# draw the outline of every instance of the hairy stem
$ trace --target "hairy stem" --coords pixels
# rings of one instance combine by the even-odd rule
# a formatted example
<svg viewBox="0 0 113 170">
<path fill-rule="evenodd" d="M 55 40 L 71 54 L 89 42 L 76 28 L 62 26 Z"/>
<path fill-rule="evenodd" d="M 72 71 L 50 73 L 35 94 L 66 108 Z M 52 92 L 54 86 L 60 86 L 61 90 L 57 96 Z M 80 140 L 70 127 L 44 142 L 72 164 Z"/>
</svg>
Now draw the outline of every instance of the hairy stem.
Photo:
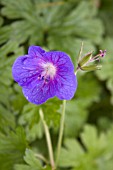
<svg viewBox="0 0 113 170">
<path fill-rule="evenodd" d="M 46 163 L 47 164 L 48 164 L 48 160 L 42 155 L 37 153 L 34 155 L 39 159 Z"/>
<path fill-rule="evenodd" d="M 61 114 L 60 128 L 59 135 L 57 149 L 56 160 L 56 164 L 57 166 L 58 162 L 60 154 L 61 147 L 63 135 L 64 127 L 65 114 L 66 100 L 63 101 L 62 116 Z"/>
<path fill-rule="evenodd" d="M 53 170 L 55 170 L 55 166 L 53 154 L 52 144 L 49 131 L 48 127 L 44 119 L 44 117 L 42 109 L 39 110 L 40 117 L 42 121 L 44 127 L 46 138 L 48 149 L 49 154 L 50 162 L 52 169 Z"/>
<path fill-rule="evenodd" d="M 81 42 L 81 46 L 78 57 L 78 62 L 79 62 L 82 56 L 83 48 L 83 44 L 84 46 L 83 42 Z"/>
</svg>

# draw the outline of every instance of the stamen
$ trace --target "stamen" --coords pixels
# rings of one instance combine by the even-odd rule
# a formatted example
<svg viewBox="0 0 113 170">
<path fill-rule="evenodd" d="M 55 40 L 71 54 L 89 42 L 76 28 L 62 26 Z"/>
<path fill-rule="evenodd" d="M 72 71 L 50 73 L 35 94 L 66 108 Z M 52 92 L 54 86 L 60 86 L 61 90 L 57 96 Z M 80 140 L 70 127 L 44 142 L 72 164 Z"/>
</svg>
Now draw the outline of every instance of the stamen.
<svg viewBox="0 0 113 170">
<path fill-rule="evenodd" d="M 39 75 L 38 78 L 39 81 L 41 79 L 41 75 Z"/>
<path fill-rule="evenodd" d="M 56 66 L 52 65 L 54 64 L 52 63 L 47 62 L 49 63 L 44 63 L 41 65 L 43 69 L 42 73 L 40 73 L 42 74 L 38 76 L 38 80 L 43 80 L 46 84 L 51 80 L 49 79 L 53 79 L 56 73 Z"/>
<path fill-rule="evenodd" d="M 104 57 L 106 54 L 106 50 L 102 51 L 101 49 L 100 52 L 99 56 L 101 57 Z"/>
<path fill-rule="evenodd" d="M 45 80 L 46 85 L 49 81 L 49 79 L 45 79 Z"/>
<path fill-rule="evenodd" d="M 49 77 L 53 79 L 54 75 L 55 77 L 56 71 L 56 66 L 52 64 L 54 63 L 51 63 L 47 62 L 49 63 L 44 63 L 42 64 L 43 70 L 42 74 L 45 78 L 46 80 L 46 77 Z"/>
<path fill-rule="evenodd" d="M 42 80 L 45 80 L 44 76 L 42 76 Z"/>
</svg>

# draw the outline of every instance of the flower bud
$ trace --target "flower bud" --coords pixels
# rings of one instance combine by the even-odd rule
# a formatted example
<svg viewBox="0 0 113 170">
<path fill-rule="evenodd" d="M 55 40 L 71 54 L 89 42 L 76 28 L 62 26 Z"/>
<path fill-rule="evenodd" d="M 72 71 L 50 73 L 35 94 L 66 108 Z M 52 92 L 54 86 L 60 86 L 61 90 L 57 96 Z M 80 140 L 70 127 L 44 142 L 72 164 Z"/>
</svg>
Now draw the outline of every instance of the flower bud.
<svg viewBox="0 0 113 170">
<path fill-rule="evenodd" d="M 92 52 L 87 53 L 85 56 L 82 57 L 78 64 L 80 67 L 80 68 L 86 64 L 87 64 L 89 60 L 90 60 L 92 56 Z"/>
<path fill-rule="evenodd" d="M 78 70 L 86 71 L 90 71 L 99 70 L 103 67 L 97 63 L 99 63 L 101 58 L 103 58 L 106 54 L 106 50 L 100 50 L 98 54 L 94 56 L 93 55 L 92 53 L 94 52 L 89 52 L 82 57 L 81 57 L 83 49 L 83 44 L 82 42 L 81 47 L 78 58 L 78 64 L 76 69 L 75 74 L 79 71 Z"/>
<path fill-rule="evenodd" d="M 89 71 L 100 70 L 102 67 L 102 65 L 98 65 L 94 64 L 95 65 L 89 65 L 81 67 L 79 68 L 84 71 Z"/>
</svg>

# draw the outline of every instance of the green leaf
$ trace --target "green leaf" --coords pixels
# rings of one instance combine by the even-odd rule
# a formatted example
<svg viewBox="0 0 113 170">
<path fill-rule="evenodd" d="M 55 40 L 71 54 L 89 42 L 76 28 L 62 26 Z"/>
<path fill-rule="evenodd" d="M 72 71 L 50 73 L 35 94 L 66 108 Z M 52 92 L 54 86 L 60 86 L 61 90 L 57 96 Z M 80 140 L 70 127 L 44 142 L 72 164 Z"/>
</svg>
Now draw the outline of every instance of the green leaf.
<svg viewBox="0 0 113 170">
<path fill-rule="evenodd" d="M 72 137 L 77 136 L 81 128 L 87 119 L 88 113 L 87 109 L 86 111 L 87 105 L 87 104 L 83 102 L 83 99 L 76 100 L 77 99 L 67 102 L 66 107 L 65 125 L 64 133 L 66 137 Z"/>
<path fill-rule="evenodd" d="M 51 170 L 53 169 L 49 166 L 46 166 L 42 169 L 47 170 Z"/>
<path fill-rule="evenodd" d="M 98 19 L 93 18 L 93 16 L 94 15 L 92 12 L 93 9 L 94 11 L 94 6 L 89 3 L 84 1 L 85 2 L 80 2 L 78 6 L 73 10 L 70 10 L 70 11 L 66 17 L 62 20 L 62 23 L 60 27 L 57 26 L 52 29 L 51 32 L 53 34 L 57 34 L 61 36 L 67 36 L 71 35 L 80 36 L 82 38 L 90 39 L 94 42 L 98 44 L 99 43 L 100 43 L 102 39 L 101 38 L 102 35 L 104 30 L 103 31 L 103 26 L 102 22 Z M 88 15 L 91 14 L 93 15 Z M 86 19 L 87 17 L 87 21 Z M 97 30 L 99 31 L 96 31 Z"/>
<path fill-rule="evenodd" d="M 44 36 L 43 35 L 41 24 L 42 21 L 40 17 L 39 18 L 39 14 L 37 15 L 35 4 L 32 4 L 34 3 L 30 1 L 32 0 L 24 0 L 26 1 L 19 0 L 18 2 L 14 0 L 9 1 L 5 0 L 0 2 L 5 6 L 2 9 L 2 15 L 11 19 L 18 19 L 19 17 L 19 20 L 14 22 L 11 24 L 10 25 L 11 32 L 8 34 L 10 39 L 14 40 L 18 42 L 18 44 L 21 44 L 28 40 L 29 36 L 30 38 L 31 36 L 30 43 L 34 43 L 34 40 L 36 43 L 36 38 L 33 37 L 37 37 L 37 40 L 38 42 L 38 38 L 40 43 L 40 39 Z M 38 32 L 40 31 L 41 33 L 36 36 L 38 30 Z M 20 5 L 21 3 L 21 7 L 20 9 Z M 4 41 L 8 39 L 8 38 L 4 40 Z M 38 22 L 35 21 L 39 20 L 38 21 Z M 24 37 L 23 35 L 24 32 Z"/>
<path fill-rule="evenodd" d="M 2 132 L 8 134 L 8 133 L 10 130 L 10 128 L 13 129 L 15 128 L 15 119 L 14 115 L 10 112 L 11 111 L 6 109 L 6 108 L 1 105 L 0 106 L 0 132 Z M 10 120 L 9 118 L 10 116 Z M 3 100 L 3 97 L 2 98 Z"/>
<path fill-rule="evenodd" d="M 13 41 L 8 41 L 7 43 L 3 45 L 0 49 L 0 83 L 0 109 L 1 107 L 0 119 L 1 123 L 0 124 L 0 128 L 1 132 L 9 133 L 10 128 L 13 129 L 15 128 L 15 110 L 12 104 L 12 101 L 15 95 L 14 90 L 11 85 L 12 85 L 13 81 L 12 74 L 12 69 L 11 71 L 12 65 L 14 61 L 17 56 L 22 54 L 23 53 L 23 49 L 22 47 L 18 47 L 18 43 Z M 10 116 L 10 120 L 9 118 Z"/>
<path fill-rule="evenodd" d="M 13 95 L 12 93 L 11 101 L 10 101 L 13 111 L 18 114 L 19 112 L 20 114 L 24 106 L 28 103 L 26 99 L 22 93 L 22 90 L 20 86 L 17 85 L 19 84 L 14 84 Z"/>
<path fill-rule="evenodd" d="M 99 14 L 102 19 L 104 23 L 107 35 L 111 37 L 112 36 L 113 38 L 113 28 L 112 30 L 113 24 L 112 20 L 113 16 L 113 12 L 112 14 L 113 8 L 113 1 L 111 0 L 105 1 L 107 0 L 103 0 L 101 4 L 101 7 L 99 11 Z"/>
<path fill-rule="evenodd" d="M 113 56 L 112 58 L 113 54 L 113 49 L 112 45 L 113 43 L 113 39 L 112 39 L 108 37 L 103 41 L 101 48 L 104 49 L 108 50 L 107 51 L 107 53 L 105 57 L 103 58 L 102 63 L 102 69 L 100 73 L 99 71 L 97 72 L 96 73 L 100 80 L 106 80 L 106 85 L 109 91 L 110 90 L 111 92 L 111 96 L 112 94 L 111 98 L 111 102 L 113 105 L 113 85 L 112 87 L 113 81 L 113 70 L 112 72 L 113 66 Z"/>
<path fill-rule="evenodd" d="M 0 17 L 0 27 L 3 23 L 3 19 L 4 18 Z"/>
<path fill-rule="evenodd" d="M 33 167 L 26 165 L 22 164 L 19 164 L 15 165 L 15 170 L 51 170 L 53 169 L 49 166 L 46 166 L 42 168 L 37 169 L 39 168 L 37 167 Z"/>
<path fill-rule="evenodd" d="M 68 37 L 68 38 L 73 37 L 78 38 L 78 36 L 82 38 L 98 44 L 101 42 L 103 33 L 104 32 L 103 27 L 101 20 L 96 17 L 97 11 L 96 13 L 97 9 L 94 5 L 94 4 L 89 2 L 83 1 L 78 4 L 69 2 L 51 2 L 44 0 L 46 1 L 38 1 L 24 0 L 26 1 L 18 0 L 19 1 L 11 0 L 10 2 L 7 0 L 0 0 L 3 5 L 2 11 L 2 15 L 8 18 L 13 19 L 18 19 L 18 21 L 15 21 L 10 24 L 10 28 L 11 32 L 7 33 L 6 38 L 1 41 L 5 42 L 9 37 L 10 39 L 18 41 L 19 45 L 27 41 L 28 39 L 29 44 L 35 44 L 37 43 L 41 45 L 45 45 L 45 42 L 47 42 L 49 37 L 52 37 L 57 36 L 61 38 L 69 36 Z M 24 32 L 24 37 L 23 35 Z"/>
<path fill-rule="evenodd" d="M 15 165 L 15 170 L 42 170 L 42 166 L 40 162 L 35 156 L 35 155 L 32 150 L 28 149 L 27 148 L 25 154 L 24 159 L 27 165 L 23 164 L 19 164 Z"/>
<path fill-rule="evenodd" d="M 23 157 L 25 150 L 27 146 L 27 144 L 25 134 L 23 129 L 22 128 L 18 128 L 15 133 L 11 131 L 6 137 L 4 134 L 0 133 L 0 169 L 7 170 L 12 170 L 14 165 L 14 164 L 18 163 L 22 163 L 23 161 Z"/>
<path fill-rule="evenodd" d="M 77 98 L 78 99 L 82 99 L 86 101 L 84 103 L 88 106 L 87 104 L 91 105 L 90 104 L 95 101 L 98 102 L 100 99 L 99 95 L 101 94 L 101 86 L 100 88 L 99 83 L 95 76 L 96 75 L 94 75 L 91 73 L 86 73 L 88 74 L 84 73 L 85 74 L 81 73 L 78 72 L 77 78 L 78 80 L 78 88 L 75 95 Z"/>
<path fill-rule="evenodd" d="M 86 125 L 84 128 L 83 133 L 82 131 L 81 136 L 78 141 L 74 139 L 65 139 L 64 142 L 64 147 L 62 147 L 60 156 L 59 161 L 59 166 L 65 168 L 65 169 L 70 167 L 71 168 L 74 170 L 103 170 L 103 167 L 107 167 L 105 169 L 108 167 L 111 168 L 111 163 L 113 160 L 113 156 L 112 152 L 113 148 L 112 141 L 113 143 L 113 137 L 112 132 L 113 134 L 113 130 L 112 126 L 111 128 L 106 134 L 105 132 L 103 133 L 98 134 L 96 127 L 90 125 Z M 83 144 L 81 146 L 80 142 L 81 143 Z"/>
<path fill-rule="evenodd" d="M 0 83 L 0 102 L 2 109 L 4 106 L 4 110 L 3 113 L 4 115 L 7 109 L 7 112 L 10 112 L 11 108 L 10 97 L 11 96 L 13 92 L 11 88 L 9 86 L 8 92 L 7 90 L 7 86 L 3 85 L 5 84 Z"/>
<path fill-rule="evenodd" d="M 113 39 L 112 39 L 109 37 L 107 37 L 103 42 L 101 46 L 102 49 L 106 49 L 107 50 L 106 55 L 101 62 L 102 62 L 103 68 L 101 72 L 97 72 L 98 77 L 102 80 L 104 80 L 112 78 L 113 73 L 112 72 L 113 63 L 112 60 L 113 60 L 112 55 L 113 50 L 112 47 Z"/>
<path fill-rule="evenodd" d="M 50 128 L 51 126 L 55 129 L 59 127 L 60 119 L 60 112 L 59 110 L 61 105 L 61 101 L 59 99 L 55 98 L 52 99 L 48 100 L 47 102 L 40 106 L 39 106 L 29 103 L 24 106 L 23 109 L 22 113 L 19 118 L 19 124 L 25 126 L 26 133 L 28 141 L 34 141 L 38 136 L 38 138 L 42 138 L 43 134 L 43 127 L 39 117 L 39 108 L 41 107 L 44 113 L 44 118 Z"/>
<path fill-rule="evenodd" d="M 11 27 L 9 26 L 2 26 L 4 27 L 0 27 L 0 44 L 2 44 L 9 40 L 11 32 Z"/>
<path fill-rule="evenodd" d="M 23 106 L 23 110 L 20 115 L 19 118 L 18 122 L 20 126 L 21 125 L 25 126 L 26 135 L 29 142 L 30 141 L 34 141 L 37 137 L 41 138 L 43 133 L 41 125 L 39 122 L 39 116 L 38 111 L 39 113 L 39 107 L 36 105 L 29 103 L 27 103 L 27 104 Z"/>
<path fill-rule="evenodd" d="M 44 118 L 48 125 L 51 126 L 52 124 L 53 128 L 55 127 L 59 127 L 60 119 L 60 115 L 61 117 L 60 113 L 60 109 L 62 102 L 62 101 L 55 97 L 54 98 L 49 100 L 45 103 L 41 107 L 44 113 Z"/>
<path fill-rule="evenodd" d="M 0 60 L 4 61 L 4 56 L 5 57 L 8 57 L 6 58 L 5 58 L 6 60 L 7 61 L 1 64 L 0 62 L 0 67 L 7 66 L 10 62 L 10 65 L 12 65 L 15 58 L 16 60 L 16 57 L 20 55 L 20 56 L 23 55 L 24 52 L 23 47 L 19 47 L 19 45 L 17 41 L 13 41 L 11 40 L 9 41 L 0 48 Z M 14 57 L 13 59 L 11 58 Z"/>
<path fill-rule="evenodd" d="M 1 0 L 1 3 L 6 7 L 2 8 L 2 13 L 4 16 L 8 16 L 8 18 L 13 19 L 17 19 L 23 17 L 25 12 L 27 12 L 25 11 L 29 12 L 31 7 L 32 11 L 33 10 L 31 1 L 29 0 L 23 0 L 25 1 L 20 0 L 16 1 L 14 0 L 10 0 L 10 4 L 9 2 L 8 4 L 9 1 L 7 0 Z"/>
<path fill-rule="evenodd" d="M 101 134 L 101 136 L 98 136 L 97 130 L 96 127 L 86 125 L 84 129 L 84 132 L 81 134 L 81 138 L 83 143 L 88 151 L 94 153 L 92 154 L 97 154 L 98 156 L 98 151 L 100 154 L 103 150 L 104 152 L 104 150 L 106 146 L 106 139 L 104 134 Z"/>
<path fill-rule="evenodd" d="M 42 167 L 40 162 L 35 156 L 32 150 L 28 149 L 27 148 L 25 154 L 24 158 L 25 162 L 32 167 L 36 168 L 36 166 L 38 170 L 40 168 L 41 170 L 41 166 Z"/>
<path fill-rule="evenodd" d="M 84 152 L 81 146 L 76 140 L 72 139 L 65 139 L 64 143 L 65 147 L 66 148 L 63 148 L 62 147 L 60 156 L 59 161 L 59 166 L 64 167 L 69 167 L 76 166 L 78 163 L 79 158 L 84 154 Z"/>
<path fill-rule="evenodd" d="M 94 102 L 98 102 L 100 99 L 101 87 L 100 89 L 99 83 L 96 78 L 95 76 L 90 73 L 84 74 L 78 73 L 77 76 L 78 82 L 78 86 L 77 90 L 75 94 L 75 98 L 70 101 L 67 101 L 66 109 L 65 126 L 65 135 L 68 137 L 72 137 L 77 136 L 84 123 L 86 122 L 89 112 L 89 108 L 92 104 Z"/>
<path fill-rule="evenodd" d="M 13 169 L 18 170 L 36 170 L 38 169 L 33 169 L 35 168 L 31 169 L 31 167 L 30 166 L 22 164 L 18 164 L 14 166 L 16 167 Z"/>
</svg>

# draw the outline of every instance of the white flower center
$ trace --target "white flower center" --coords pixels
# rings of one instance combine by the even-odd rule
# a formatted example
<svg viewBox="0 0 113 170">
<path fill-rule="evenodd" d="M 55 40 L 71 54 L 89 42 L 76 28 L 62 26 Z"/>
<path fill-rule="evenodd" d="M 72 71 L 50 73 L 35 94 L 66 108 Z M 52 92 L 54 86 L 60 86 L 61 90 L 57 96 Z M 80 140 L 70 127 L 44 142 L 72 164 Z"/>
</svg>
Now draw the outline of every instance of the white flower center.
<svg viewBox="0 0 113 170">
<path fill-rule="evenodd" d="M 50 76 L 50 78 L 53 78 L 54 77 L 56 73 L 56 69 L 55 65 L 51 64 L 53 63 L 48 62 L 47 63 L 43 63 L 42 66 L 44 70 L 42 73 L 43 76 L 48 76 L 46 77 Z"/>
</svg>

